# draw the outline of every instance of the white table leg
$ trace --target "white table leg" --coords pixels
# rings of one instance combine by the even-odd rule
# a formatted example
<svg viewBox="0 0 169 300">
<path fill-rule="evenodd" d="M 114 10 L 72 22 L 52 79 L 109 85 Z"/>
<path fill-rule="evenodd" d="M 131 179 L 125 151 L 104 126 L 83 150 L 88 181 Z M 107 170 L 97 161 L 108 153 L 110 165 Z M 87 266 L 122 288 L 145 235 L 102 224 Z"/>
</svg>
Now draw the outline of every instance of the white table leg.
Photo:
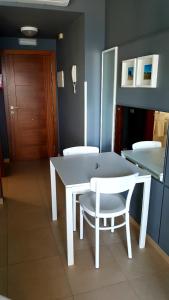
<svg viewBox="0 0 169 300">
<path fill-rule="evenodd" d="M 68 266 L 74 265 L 74 251 L 73 234 L 73 214 L 72 207 L 73 209 L 72 202 L 72 192 L 71 188 L 66 188 L 66 226 L 67 244 L 67 256 Z"/>
<path fill-rule="evenodd" d="M 148 177 L 144 183 L 143 193 L 142 210 L 141 220 L 140 231 L 139 246 L 140 248 L 144 248 L 145 246 L 146 237 L 147 225 L 148 216 L 149 208 L 150 189 L 151 187 L 151 176 L 149 179 Z"/>
<path fill-rule="evenodd" d="M 51 185 L 51 191 L 52 207 L 52 219 L 53 221 L 57 220 L 57 198 L 56 181 L 56 173 L 55 168 L 50 160 L 50 169 Z"/>
</svg>

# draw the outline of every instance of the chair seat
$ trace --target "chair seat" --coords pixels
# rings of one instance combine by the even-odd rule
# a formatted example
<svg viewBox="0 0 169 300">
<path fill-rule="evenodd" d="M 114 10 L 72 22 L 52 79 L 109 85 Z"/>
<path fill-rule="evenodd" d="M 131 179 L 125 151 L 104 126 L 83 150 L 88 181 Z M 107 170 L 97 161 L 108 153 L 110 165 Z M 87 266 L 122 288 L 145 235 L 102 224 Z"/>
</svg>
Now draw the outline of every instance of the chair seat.
<svg viewBox="0 0 169 300">
<path fill-rule="evenodd" d="M 111 217 L 112 214 L 116 214 L 121 213 L 118 215 L 122 215 L 126 210 L 126 199 L 120 194 L 101 194 L 100 201 L 100 211 L 99 216 L 104 218 L 105 217 Z M 94 217 L 95 215 L 96 210 L 95 206 L 96 200 L 96 193 L 94 192 L 89 192 L 85 194 L 80 196 L 79 199 L 80 204 L 84 210 L 85 211 L 90 215 Z"/>
</svg>

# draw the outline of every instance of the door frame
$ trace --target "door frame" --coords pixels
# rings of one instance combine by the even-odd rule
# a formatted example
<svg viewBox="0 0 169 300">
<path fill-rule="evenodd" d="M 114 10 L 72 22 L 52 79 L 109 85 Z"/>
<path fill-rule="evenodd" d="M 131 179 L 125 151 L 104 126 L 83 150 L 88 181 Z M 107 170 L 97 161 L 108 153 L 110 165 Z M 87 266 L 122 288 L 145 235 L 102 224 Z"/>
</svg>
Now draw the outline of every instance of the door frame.
<svg viewBox="0 0 169 300">
<path fill-rule="evenodd" d="M 46 69 L 48 73 L 50 80 L 49 84 L 52 92 L 47 94 L 47 141 L 48 157 L 55 156 L 59 155 L 58 154 L 58 107 L 57 103 L 56 80 L 56 51 L 36 50 L 3 50 L 0 54 L 2 58 L 2 67 L 3 81 L 4 99 L 6 118 L 8 136 L 9 152 L 9 159 L 13 159 L 12 150 L 13 148 L 11 134 L 10 114 L 9 107 L 8 91 L 7 84 L 7 71 L 6 60 L 5 58 L 9 55 L 39 55 L 46 56 L 50 58 L 50 70 Z"/>
<path fill-rule="evenodd" d="M 102 120 L 103 112 L 103 79 L 104 73 L 103 71 L 104 67 L 103 62 L 104 54 L 111 52 L 114 53 L 114 73 L 113 92 L 113 96 L 112 101 L 113 105 L 112 114 L 112 126 L 111 145 L 111 151 L 114 151 L 115 137 L 115 125 L 116 109 L 116 105 L 117 87 L 117 78 L 118 60 L 118 48 L 117 46 L 103 51 L 102 52 L 102 61 L 101 80 L 101 105 L 100 124 L 100 152 L 102 152 L 102 130 L 103 124 Z"/>
</svg>

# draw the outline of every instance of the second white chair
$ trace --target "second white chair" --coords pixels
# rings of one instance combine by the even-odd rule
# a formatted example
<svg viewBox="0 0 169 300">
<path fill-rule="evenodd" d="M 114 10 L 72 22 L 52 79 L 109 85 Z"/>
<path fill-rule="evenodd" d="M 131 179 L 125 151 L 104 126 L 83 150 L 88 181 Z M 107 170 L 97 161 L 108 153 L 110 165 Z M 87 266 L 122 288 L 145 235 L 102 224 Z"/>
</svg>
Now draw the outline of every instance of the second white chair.
<svg viewBox="0 0 169 300">
<path fill-rule="evenodd" d="M 95 153 L 95 154 L 99 153 L 99 149 L 98 147 L 88 146 L 77 146 L 75 147 L 67 148 L 63 150 L 63 154 L 64 156 L 75 155 L 86 154 L 90 154 Z M 76 231 L 76 204 L 80 202 L 77 199 L 77 194 L 74 193 L 73 196 L 73 230 Z"/>
<path fill-rule="evenodd" d="M 131 198 L 134 188 L 138 174 L 133 174 L 128 176 L 113 178 L 92 178 L 90 184 L 91 188 L 91 192 L 86 193 L 79 197 L 80 207 L 80 239 L 83 239 L 83 217 L 91 227 L 95 229 L 95 267 L 99 269 L 99 230 L 113 230 L 121 227 L 126 226 L 127 243 L 128 251 L 128 257 L 132 259 L 131 239 L 130 234 L 129 211 L 130 204 Z M 100 218 L 109 218 L 113 221 L 111 226 L 100 226 Z M 126 216 L 125 217 L 124 222 L 118 225 L 114 225 L 114 219 L 122 215 Z M 122 192 L 127 192 L 126 198 L 122 196 Z M 94 221 L 93 224 L 88 216 L 93 217 Z"/>
<path fill-rule="evenodd" d="M 134 150 L 141 149 L 158 148 L 161 148 L 162 145 L 160 141 L 139 141 L 141 142 L 137 142 L 132 145 L 132 149 Z"/>
</svg>

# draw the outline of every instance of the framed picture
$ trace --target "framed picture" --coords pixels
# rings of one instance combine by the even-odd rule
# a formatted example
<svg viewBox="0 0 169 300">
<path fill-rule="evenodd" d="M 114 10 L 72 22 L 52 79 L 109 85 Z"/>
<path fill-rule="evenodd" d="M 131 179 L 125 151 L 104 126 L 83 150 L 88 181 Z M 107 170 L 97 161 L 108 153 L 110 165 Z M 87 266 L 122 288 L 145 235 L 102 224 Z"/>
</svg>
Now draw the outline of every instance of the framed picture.
<svg viewBox="0 0 169 300">
<path fill-rule="evenodd" d="M 158 66 L 159 55 L 148 55 L 150 56 L 146 56 L 137 58 L 137 66 L 136 83 L 136 87 L 143 87 L 152 88 L 156 88 L 157 84 L 157 80 Z"/>
<path fill-rule="evenodd" d="M 126 60 L 122 62 L 122 74 L 121 83 L 121 87 L 135 87 L 136 73 L 136 59 L 134 58 L 135 59 Z"/>
</svg>

